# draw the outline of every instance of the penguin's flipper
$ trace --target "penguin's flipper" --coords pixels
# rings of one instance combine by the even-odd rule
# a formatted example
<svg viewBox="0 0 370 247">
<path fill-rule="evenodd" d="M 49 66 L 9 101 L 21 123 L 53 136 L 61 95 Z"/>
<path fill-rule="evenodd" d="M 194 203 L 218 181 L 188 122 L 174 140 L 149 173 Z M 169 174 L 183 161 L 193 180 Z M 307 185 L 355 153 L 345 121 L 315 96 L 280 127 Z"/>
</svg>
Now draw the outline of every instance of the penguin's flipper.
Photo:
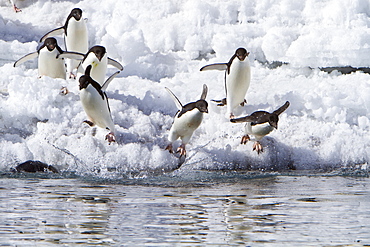
<svg viewBox="0 0 370 247">
<path fill-rule="evenodd" d="M 215 63 L 217 64 L 212 64 L 204 66 L 200 69 L 200 71 L 211 70 L 219 70 L 224 71 L 228 69 L 228 64 L 226 63 Z"/>
<path fill-rule="evenodd" d="M 38 52 L 35 52 L 28 54 L 24 56 L 15 62 L 13 66 L 15 67 L 29 60 L 34 59 L 38 57 Z"/>
<path fill-rule="evenodd" d="M 253 122 L 257 120 L 256 117 L 252 116 L 246 116 L 244 117 L 238 118 L 234 118 L 230 119 L 230 122 L 236 123 L 245 122 Z"/>
<path fill-rule="evenodd" d="M 273 112 L 274 114 L 279 115 L 283 112 L 289 107 L 290 103 L 289 101 L 286 101 L 286 103 L 278 109 Z"/>
<path fill-rule="evenodd" d="M 106 89 L 111 81 L 121 72 L 119 71 L 116 72 L 107 79 L 102 86 L 101 90 L 104 91 L 106 91 Z"/>
<path fill-rule="evenodd" d="M 168 91 L 176 105 L 179 110 L 182 110 L 183 106 L 179 99 L 175 96 L 171 90 L 166 87 L 164 88 Z"/>
<path fill-rule="evenodd" d="M 207 95 L 208 88 L 206 84 L 203 84 L 203 91 L 201 96 L 200 99 L 205 100 Z"/>
<path fill-rule="evenodd" d="M 76 52 L 70 52 L 66 51 L 62 53 L 57 56 L 57 58 L 67 58 L 77 60 L 83 60 L 84 56 L 84 54 Z"/>
<path fill-rule="evenodd" d="M 113 66 L 120 70 L 121 71 L 123 70 L 123 66 L 118 62 L 108 57 L 108 64 Z"/>
<path fill-rule="evenodd" d="M 45 34 L 40 40 L 40 42 L 44 42 L 46 38 L 55 36 L 63 34 L 65 31 L 64 25 L 63 27 L 60 27 L 52 30 Z"/>
</svg>

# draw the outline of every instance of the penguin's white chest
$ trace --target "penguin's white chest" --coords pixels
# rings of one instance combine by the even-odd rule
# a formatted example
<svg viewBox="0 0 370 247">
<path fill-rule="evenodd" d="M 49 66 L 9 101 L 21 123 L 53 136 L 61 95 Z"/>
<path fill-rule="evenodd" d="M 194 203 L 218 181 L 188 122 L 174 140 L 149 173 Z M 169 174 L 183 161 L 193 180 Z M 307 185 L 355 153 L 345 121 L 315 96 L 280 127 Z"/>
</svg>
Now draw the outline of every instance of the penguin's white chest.
<svg viewBox="0 0 370 247">
<path fill-rule="evenodd" d="M 50 52 L 46 47 L 42 49 L 41 49 L 38 56 L 38 68 L 39 76 L 44 76 L 42 75 L 48 76 L 54 78 L 60 78 L 65 79 L 66 77 L 66 73 L 65 64 L 63 59 L 57 59 L 57 55 L 59 55 L 59 51 L 56 49 Z"/>
<path fill-rule="evenodd" d="M 82 89 L 80 92 L 80 99 L 86 114 L 90 120 L 98 126 L 102 128 L 108 129 L 114 132 L 114 126 L 109 109 L 108 102 L 105 97 L 104 100 L 102 97 L 93 86 L 89 85 L 86 89 Z"/>
<path fill-rule="evenodd" d="M 249 121 L 245 126 L 245 133 L 248 134 L 254 135 L 258 141 L 259 140 L 262 139 L 264 136 L 269 134 L 274 129 L 268 122 L 261 124 L 253 125 L 253 127 Z"/>
<path fill-rule="evenodd" d="M 203 115 L 197 108 L 194 109 L 183 114 L 182 114 L 180 118 L 178 118 L 176 114 L 172 128 L 179 136 L 183 136 L 192 135 L 192 134 L 200 125 L 203 119 Z"/>
<path fill-rule="evenodd" d="M 98 82 L 101 85 L 103 85 L 105 81 L 105 77 L 107 69 L 108 59 L 106 53 L 104 56 L 101 60 L 100 62 L 95 55 L 96 54 L 90 53 L 86 58 L 82 65 L 84 71 L 88 65 L 92 65 L 91 71 L 90 74 L 91 78 Z"/>
<path fill-rule="evenodd" d="M 68 23 L 67 32 L 67 34 L 65 38 L 66 46 L 67 51 L 75 52 L 79 52 L 85 54 L 88 50 L 88 34 L 85 20 L 83 18 L 79 21 L 77 21 L 73 18 L 71 18 Z"/>
<path fill-rule="evenodd" d="M 250 65 L 247 57 L 243 62 L 235 58 L 230 67 L 230 72 L 228 75 L 226 71 L 226 79 L 227 101 L 227 105 L 229 105 L 229 110 L 230 112 L 241 103 L 244 102 L 245 96 L 250 84 Z"/>
</svg>

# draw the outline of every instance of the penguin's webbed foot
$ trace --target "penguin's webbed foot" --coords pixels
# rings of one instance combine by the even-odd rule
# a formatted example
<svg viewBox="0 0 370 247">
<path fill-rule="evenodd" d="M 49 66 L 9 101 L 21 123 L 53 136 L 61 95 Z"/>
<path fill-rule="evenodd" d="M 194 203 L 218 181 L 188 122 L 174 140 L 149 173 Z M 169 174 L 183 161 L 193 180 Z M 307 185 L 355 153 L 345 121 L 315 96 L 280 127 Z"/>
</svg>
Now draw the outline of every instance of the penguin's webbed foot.
<svg viewBox="0 0 370 247">
<path fill-rule="evenodd" d="M 210 100 L 217 103 L 220 103 L 216 105 L 219 106 L 223 106 L 227 105 L 227 102 L 225 97 L 224 99 L 220 100 Z"/>
<path fill-rule="evenodd" d="M 68 88 L 63 86 L 60 90 L 60 94 L 67 95 L 69 92 Z"/>
<path fill-rule="evenodd" d="M 91 127 L 95 126 L 95 125 L 92 121 L 88 120 L 84 120 L 86 121 L 82 121 L 87 124 Z"/>
<path fill-rule="evenodd" d="M 76 75 L 71 72 L 70 71 L 69 79 L 76 79 Z"/>
<path fill-rule="evenodd" d="M 106 140 L 109 142 L 109 146 L 112 142 L 116 142 L 114 133 L 112 132 L 111 132 L 106 135 L 105 140 Z"/>
<path fill-rule="evenodd" d="M 20 10 L 14 3 L 13 8 L 16 13 L 21 12 L 22 12 L 21 8 Z"/>
<path fill-rule="evenodd" d="M 263 148 L 260 142 L 258 141 L 256 141 L 253 146 L 253 151 L 257 151 L 257 152 L 259 155 L 262 151 L 263 153 Z"/>
<path fill-rule="evenodd" d="M 247 102 L 245 98 L 244 100 L 241 104 L 240 102 L 240 106 L 244 107 L 245 104 L 247 104 Z"/>
<path fill-rule="evenodd" d="M 180 159 L 182 156 L 186 156 L 186 152 L 185 145 L 183 144 L 181 144 L 178 148 L 176 153 L 180 153 Z"/>
<path fill-rule="evenodd" d="M 250 139 L 249 135 L 244 135 L 241 140 L 240 144 L 246 144 Z"/>
<path fill-rule="evenodd" d="M 166 148 L 164 149 L 169 151 L 169 153 L 173 153 L 173 149 L 172 144 L 171 142 L 169 145 L 168 144 Z"/>
</svg>

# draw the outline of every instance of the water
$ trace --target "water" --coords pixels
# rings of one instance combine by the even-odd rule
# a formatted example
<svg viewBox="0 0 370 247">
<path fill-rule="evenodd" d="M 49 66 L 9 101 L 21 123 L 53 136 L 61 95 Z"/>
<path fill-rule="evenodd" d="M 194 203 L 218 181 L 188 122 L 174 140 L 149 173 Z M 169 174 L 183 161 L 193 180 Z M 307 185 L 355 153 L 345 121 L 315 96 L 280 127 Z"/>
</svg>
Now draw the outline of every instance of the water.
<svg viewBox="0 0 370 247">
<path fill-rule="evenodd" d="M 49 246 L 53 245 L 72 246 L 204 246 L 325 246 L 361 246 L 370 245 L 370 181 L 366 173 L 346 174 L 304 174 L 297 172 L 291 172 L 284 174 L 256 172 L 235 172 L 179 171 L 170 174 L 138 179 L 103 179 L 92 176 L 79 176 L 71 174 L 3 174 L 0 178 L 0 246 Z"/>
</svg>

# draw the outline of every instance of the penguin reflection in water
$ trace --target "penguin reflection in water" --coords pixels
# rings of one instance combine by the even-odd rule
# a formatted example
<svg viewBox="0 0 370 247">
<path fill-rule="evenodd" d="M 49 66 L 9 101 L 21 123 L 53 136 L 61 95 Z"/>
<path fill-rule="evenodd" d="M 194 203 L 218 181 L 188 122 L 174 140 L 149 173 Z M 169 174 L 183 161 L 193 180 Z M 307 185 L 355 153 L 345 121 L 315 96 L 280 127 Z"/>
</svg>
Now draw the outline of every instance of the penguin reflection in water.
<svg viewBox="0 0 370 247">
<path fill-rule="evenodd" d="M 182 141 L 181 145 L 178 147 L 177 152 L 180 153 L 180 159 L 182 156 L 186 156 L 186 151 L 185 146 L 189 141 L 193 133 L 200 125 L 203 119 L 203 113 L 208 113 L 208 104 L 205 99 L 206 98 L 208 89 L 204 83 L 203 87 L 203 91 L 199 101 L 189 103 L 183 106 L 177 97 L 167 88 L 166 89 L 170 94 L 178 108 L 178 112 L 176 114 L 169 134 L 168 139 L 171 143 L 165 148 L 171 153 L 173 153 L 173 148 L 172 143 L 180 138 Z"/>
<path fill-rule="evenodd" d="M 234 112 L 235 108 L 239 105 L 244 106 L 245 102 L 246 104 L 245 96 L 250 84 L 250 63 L 248 58 L 249 52 L 244 48 L 238 48 L 235 53 L 231 58 L 228 63 L 219 63 L 207 65 L 201 68 L 200 71 L 211 70 L 220 70 L 225 71 L 225 82 L 226 98 L 219 100 L 212 100 L 219 103 L 218 106 L 222 106 L 227 105 L 227 110 L 230 118 L 234 118 Z"/>
<path fill-rule="evenodd" d="M 270 133 L 273 129 L 278 127 L 279 115 L 287 109 L 290 104 L 288 100 L 283 106 L 271 113 L 264 111 L 257 111 L 248 116 L 242 117 L 240 118 L 230 119 L 231 122 L 236 123 L 243 122 L 247 122 L 245 126 L 245 134 L 241 140 L 241 144 L 246 144 L 250 139 L 249 135 L 254 135 L 256 140 L 253 146 L 253 150 L 256 150 L 259 155 L 262 151 L 263 153 L 263 148 L 260 142 L 262 138 Z"/>
<path fill-rule="evenodd" d="M 79 78 L 80 87 L 80 98 L 85 112 L 89 119 L 84 121 L 86 123 L 92 127 L 92 126 L 96 125 L 102 128 L 110 131 L 105 138 L 109 143 L 115 142 L 115 128 L 113 123 L 106 93 L 104 91 L 108 85 L 119 72 L 118 71 L 110 77 L 107 80 L 102 86 L 97 82 L 90 77 L 90 74 L 92 66 L 90 64 L 86 69 L 85 74 Z"/>
<path fill-rule="evenodd" d="M 18 66 L 23 63 L 29 60 L 33 59 L 38 58 L 38 71 L 39 77 L 44 76 L 48 76 L 52 78 L 59 78 L 66 79 L 66 73 L 65 64 L 63 59 L 58 57 L 63 53 L 62 48 L 59 47 L 55 38 L 46 38 L 42 46 L 35 52 L 26 55 L 21 58 L 14 63 L 14 67 Z"/>
</svg>

